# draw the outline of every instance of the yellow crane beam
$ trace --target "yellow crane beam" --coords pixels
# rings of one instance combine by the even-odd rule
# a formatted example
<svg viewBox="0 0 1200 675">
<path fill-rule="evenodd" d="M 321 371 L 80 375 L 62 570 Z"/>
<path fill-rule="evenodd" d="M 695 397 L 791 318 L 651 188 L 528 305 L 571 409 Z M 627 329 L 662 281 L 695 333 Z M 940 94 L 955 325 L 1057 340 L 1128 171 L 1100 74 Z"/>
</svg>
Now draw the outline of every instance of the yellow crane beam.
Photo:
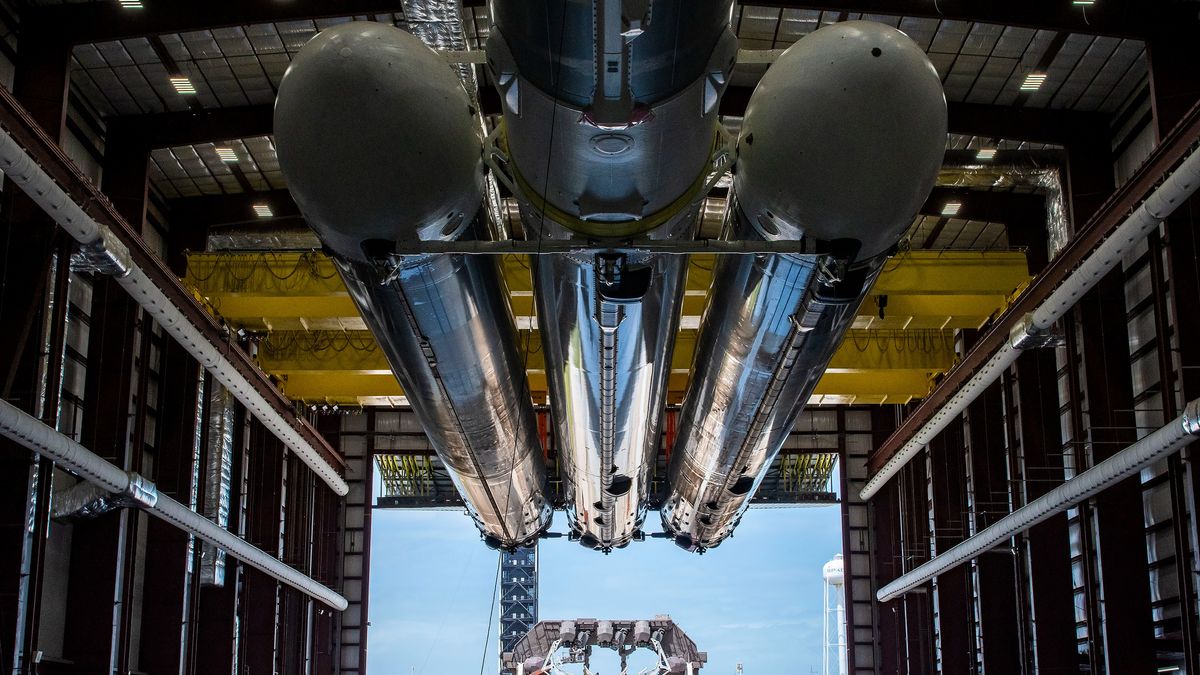
<svg viewBox="0 0 1200 675">
<path fill-rule="evenodd" d="M 364 324 L 329 258 L 318 252 L 265 252 L 257 253 L 191 253 L 185 283 L 230 325 L 251 330 L 365 330 Z M 1030 280 L 1023 252 L 952 252 L 912 251 L 899 254 L 887 265 L 859 312 L 855 327 L 865 329 L 943 329 L 978 328 Z M 521 328 L 532 328 L 535 309 L 527 256 L 505 255 L 502 264 L 514 314 Z M 714 255 L 695 255 L 690 260 L 681 325 L 686 329 L 698 327 L 712 282 Z"/>
<path fill-rule="evenodd" d="M 284 393 L 295 400 L 360 405 L 394 403 L 404 394 L 352 302 L 330 258 L 318 252 L 191 253 L 185 283 L 232 327 L 267 333 L 258 350 L 260 367 L 277 378 Z M 980 327 L 1030 281 L 1023 252 L 949 252 L 909 251 L 895 256 L 882 272 L 813 396 L 816 402 L 902 403 L 928 394 L 930 378 L 949 369 L 954 361 L 952 330 Z M 671 365 L 668 401 L 680 402 L 690 378 L 696 335 L 712 281 L 715 255 L 695 255 L 690 261 L 681 327 Z M 523 331 L 522 347 L 528 342 L 527 366 L 531 390 L 538 401 L 544 400 L 547 385 L 542 350 L 536 329 L 531 275 L 527 256 L 505 255 L 501 261 L 518 327 Z"/>
<path fill-rule="evenodd" d="M 404 396 L 382 353 L 370 332 L 341 333 L 280 331 L 271 333 L 260 343 L 257 356 L 260 367 L 277 379 L 283 392 L 295 400 L 346 405 Z M 949 331 L 870 331 L 850 330 L 817 388 L 817 395 L 850 397 L 877 402 L 902 402 L 927 395 L 933 375 L 947 371 L 954 362 L 953 337 Z M 668 403 L 680 403 L 690 377 L 697 332 L 690 330 L 679 333 L 672 359 Z M 536 400 L 543 401 L 547 390 L 544 357 L 537 331 L 523 332 L 519 344 L 529 346 L 524 355 L 531 390 Z"/>
</svg>

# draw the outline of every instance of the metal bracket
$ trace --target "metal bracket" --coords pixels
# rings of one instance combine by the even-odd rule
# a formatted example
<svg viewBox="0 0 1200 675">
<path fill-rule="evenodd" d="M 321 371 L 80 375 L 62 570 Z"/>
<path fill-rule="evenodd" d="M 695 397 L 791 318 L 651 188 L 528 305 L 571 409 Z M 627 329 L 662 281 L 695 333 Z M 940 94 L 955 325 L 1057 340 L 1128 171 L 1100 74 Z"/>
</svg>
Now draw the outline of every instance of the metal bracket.
<svg viewBox="0 0 1200 675">
<path fill-rule="evenodd" d="M 1032 349 L 1062 347 L 1065 343 L 1065 337 L 1058 331 L 1053 328 L 1040 328 L 1033 323 L 1033 315 L 1028 312 L 1010 332 L 1010 343 L 1013 348 L 1022 351 Z"/>
<path fill-rule="evenodd" d="M 546 239 L 536 240 L 472 241 L 447 241 L 435 240 L 412 242 L 397 242 L 395 251 L 388 256 L 394 265 L 399 257 L 435 254 L 481 255 L 540 255 L 574 253 L 597 253 L 621 251 L 639 251 L 651 253 L 676 255 L 709 254 L 755 255 L 764 254 L 783 254 L 818 258 L 813 241 L 729 241 L 713 239 L 683 240 L 657 240 L 639 239 L 607 242 Z"/>
</svg>

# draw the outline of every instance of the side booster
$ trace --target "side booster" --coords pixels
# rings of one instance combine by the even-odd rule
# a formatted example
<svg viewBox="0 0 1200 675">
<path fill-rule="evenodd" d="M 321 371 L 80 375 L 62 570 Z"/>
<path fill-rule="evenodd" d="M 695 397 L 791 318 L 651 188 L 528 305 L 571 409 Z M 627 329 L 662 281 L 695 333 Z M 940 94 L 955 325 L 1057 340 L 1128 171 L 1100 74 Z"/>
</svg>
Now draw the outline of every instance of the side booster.
<svg viewBox="0 0 1200 675">
<path fill-rule="evenodd" d="M 822 28 L 790 47 L 766 73 L 749 102 L 741 133 L 727 228 L 739 239 L 811 241 L 816 257 L 774 256 L 726 256 L 717 263 L 711 299 L 702 322 L 690 386 L 679 420 L 680 435 L 672 450 L 669 472 L 670 493 L 662 508 L 663 527 L 685 549 L 699 551 L 719 545 L 731 533 L 784 442 L 882 266 L 934 185 L 944 152 L 947 127 L 946 104 L 939 77 L 922 50 L 901 32 L 881 24 L 857 21 Z"/>
<path fill-rule="evenodd" d="M 494 258 L 457 255 L 393 256 L 397 242 L 464 240 L 487 236 L 481 145 L 467 93 L 447 62 L 409 33 L 377 23 L 352 22 L 322 31 L 299 52 L 281 83 L 275 110 L 275 135 L 280 164 L 296 202 L 331 254 L 364 318 L 378 340 L 417 415 L 488 543 L 501 548 L 529 544 L 547 528 L 553 512 L 545 493 L 547 476 L 528 387 L 504 284 Z"/>
<path fill-rule="evenodd" d="M 652 3 L 615 0 L 535 2 L 496 0 L 491 5 L 495 24 L 487 44 L 488 62 L 503 98 L 502 145 L 527 238 L 593 241 L 612 247 L 599 253 L 535 255 L 534 272 L 538 312 L 572 536 L 585 546 L 606 552 L 626 545 L 641 533 L 650 493 L 650 476 L 659 446 L 671 352 L 678 324 L 688 258 L 622 250 L 622 242 L 632 237 L 660 240 L 692 239 L 718 136 L 718 104 L 736 57 L 736 40 L 729 28 L 731 0 L 656 0 Z"/>
</svg>

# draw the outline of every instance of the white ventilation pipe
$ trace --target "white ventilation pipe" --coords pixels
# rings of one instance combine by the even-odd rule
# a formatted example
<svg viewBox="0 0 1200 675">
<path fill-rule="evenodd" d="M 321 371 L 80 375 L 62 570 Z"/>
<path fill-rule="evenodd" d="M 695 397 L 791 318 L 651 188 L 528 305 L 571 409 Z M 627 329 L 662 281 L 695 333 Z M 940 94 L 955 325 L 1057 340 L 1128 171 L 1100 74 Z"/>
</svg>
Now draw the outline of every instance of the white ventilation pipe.
<svg viewBox="0 0 1200 675">
<path fill-rule="evenodd" d="M 338 472 L 255 387 L 234 365 L 224 353 L 229 347 L 212 341 L 200 332 L 133 260 L 128 249 L 109 228 L 90 217 L 33 159 L 7 131 L 0 129 L 0 170 L 17 185 L 59 225 L 82 245 L 82 252 L 103 271 L 113 276 L 141 307 L 199 362 L 323 481 L 340 496 L 348 494 L 349 486 Z"/>
<path fill-rule="evenodd" d="M 1200 398 L 1186 406 L 1184 414 L 1135 443 L 1009 514 L 990 526 L 886 585 L 876 594 L 880 602 L 887 602 L 923 584 L 930 579 L 979 556 L 1004 541 L 1091 497 L 1096 495 L 1145 468 L 1179 451 L 1200 437 Z"/>
<path fill-rule="evenodd" d="M 99 487 L 135 500 L 149 513 L 168 522 L 200 539 L 225 550 L 230 555 L 276 579 L 338 610 L 345 610 L 349 603 L 344 597 L 228 531 L 170 497 L 159 493 L 153 483 L 137 473 L 125 471 L 11 404 L 0 400 L 0 434 L 50 459 Z"/>
<path fill-rule="evenodd" d="M 973 402 L 1015 362 L 1025 348 L 1036 345 L 1065 314 L 1110 271 L 1119 265 L 1126 254 L 1200 188 L 1200 150 L 1193 149 L 1178 168 L 1101 243 L 1080 264 L 1049 296 L 1012 331 L 1010 339 L 971 379 L 906 442 L 866 484 L 859 496 L 865 501 L 872 497 Z"/>
</svg>

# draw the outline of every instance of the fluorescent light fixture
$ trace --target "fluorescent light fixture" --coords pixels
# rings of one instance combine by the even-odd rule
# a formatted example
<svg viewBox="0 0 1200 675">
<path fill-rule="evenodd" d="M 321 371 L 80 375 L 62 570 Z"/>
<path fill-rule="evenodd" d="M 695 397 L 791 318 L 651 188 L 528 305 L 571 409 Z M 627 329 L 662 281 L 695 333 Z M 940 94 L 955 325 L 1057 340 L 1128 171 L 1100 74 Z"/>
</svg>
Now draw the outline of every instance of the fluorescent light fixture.
<svg viewBox="0 0 1200 675">
<path fill-rule="evenodd" d="M 1041 88 L 1047 79 L 1047 75 L 1043 73 L 1029 73 L 1026 77 L 1020 88 L 1023 91 L 1036 91 Z"/>
<path fill-rule="evenodd" d="M 119 3 L 122 8 L 129 9 L 143 9 L 143 4 L 141 0 L 119 0 Z"/>
<path fill-rule="evenodd" d="M 232 148 L 226 147 L 216 147 L 215 152 L 222 161 L 228 163 L 235 163 L 239 161 L 238 155 Z"/>
<path fill-rule="evenodd" d="M 993 148 L 983 148 L 978 151 L 976 159 L 979 161 L 990 161 L 994 159 L 997 153 L 997 149 Z"/>
<path fill-rule="evenodd" d="M 1092 6 L 1095 4 L 1095 0 L 1073 0 L 1073 5 L 1078 6 L 1085 6 L 1083 7 Z M 1168 672 L 1166 671 L 1159 671 L 1162 672 Z"/>
<path fill-rule="evenodd" d="M 1178 666 L 1170 666 L 1166 667 L 1161 667 L 1157 669 L 1157 673 L 1161 673 L 1178 672 L 1182 669 Z M 1079 2 L 1075 4 L 1080 4 Z"/>
<path fill-rule="evenodd" d="M 261 203 L 253 204 L 253 209 L 257 217 L 264 218 L 273 217 L 273 212 L 269 204 Z"/>
<path fill-rule="evenodd" d="M 175 89 L 180 94 L 189 95 L 196 94 L 196 90 L 189 78 L 181 76 L 174 77 L 170 77 L 170 82 Z"/>
<path fill-rule="evenodd" d="M 947 202 L 943 207 L 941 212 L 943 216 L 954 216 L 958 214 L 962 206 L 961 202 Z"/>
</svg>

